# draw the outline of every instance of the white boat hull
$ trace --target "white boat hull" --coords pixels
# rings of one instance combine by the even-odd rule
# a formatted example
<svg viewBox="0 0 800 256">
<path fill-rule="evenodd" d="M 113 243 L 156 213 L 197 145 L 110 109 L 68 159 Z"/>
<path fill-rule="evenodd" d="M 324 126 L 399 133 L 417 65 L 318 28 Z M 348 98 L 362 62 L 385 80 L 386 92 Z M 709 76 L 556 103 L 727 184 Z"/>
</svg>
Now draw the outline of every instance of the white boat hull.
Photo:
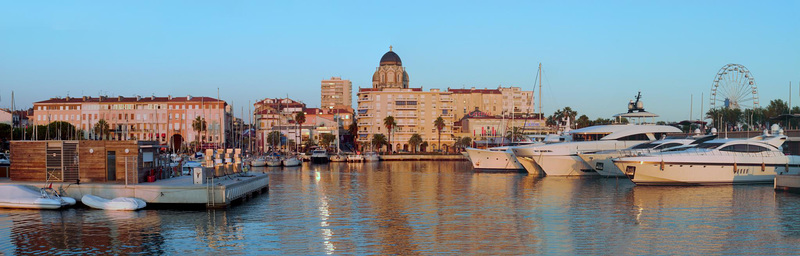
<svg viewBox="0 0 800 256">
<path fill-rule="evenodd" d="M 92 208 L 99 209 L 107 210 L 128 211 L 138 210 L 143 208 L 146 206 L 146 202 L 142 200 L 137 198 L 127 197 L 120 197 L 112 199 L 108 199 L 92 195 L 87 194 L 82 197 L 81 200 L 82 203 Z"/>
<path fill-rule="evenodd" d="M 519 162 L 522 164 L 529 173 L 535 173 L 542 174 L 549 176 L 595 176 L 599 175 L 596 171 L 586 164 L 581 158 L 576 155 L 538 155 L 540 156 L 524 157 L 518 157 Z"/>
<path fill-rule="evenodd" d="M 42 193 L 24 185 L 8 184 L 0 185 L 0 207 L 5 208 L 36 209 L 57 209 L 75 204 L 76 200 L 69 197 L 61 197 L 61 198 L 49 196 L 50 195 L 44 196 Z"/>
<path fill-rule="evenodd" d="M 333 162 L 345 162 L 347 160 L 346 156 L 342 155 L 334 155 L 330 156 L 330 161 Z"/>
<path fill-rule="evenodd" d="M 287 167 L 299 166 L 302 164 L 302 160 L 300 158 L 296 157 L 290 157 L 283 160 L 283 165 Z"/>
<path fill-rule="evenodd" d="M 267 164 L 266 160 L 261 159 L 261 160 L 256 159 L 258 160 L 252 160 L 251 162 L 251 166 L 254 167 L 263 167 L 267 165 Z"/>
<path fill-rule="evenodd" d="M 359 162 L 364 161 L 364 159 L 362 155 L 351 155 L 347 156 L 347 161 L 350 162 Z"/>
<path fill-rule="evenodd" d="M 776 174 L 800 174 L 800 156 L 795 156 L 781 157 L 785 160 L 756 157 L 749 159 L 726 157 L 721 157 L 713 161 L 705 162 L 679 161 L 660 162 L 657 157 L 639 158 L 623 158 L 613 161 L 620 170 L 625 170 L 625 174 L 637 185 L 709 185 L 773 183 Z"/>
<path fill-rule="evenodd" d="M 266 166 L 271 167 L 278 167 L 282 165 L 282 161 L 279 157 L 278 159 L 267 159 L 266 162 Z"/>
<path fill-rule="evenodd" d="M 467 148 L 468 157 L 472 163 L 474 169 L 493 170 L 520 170 L 525 169 L 510 150 L 505 150 L 501 151 L 497 150 L 487 150 L 471 148 Z"/>
<path fill-rule="evenodd" d="M 611 161 L 615 158 L 623 155 L 620 153 L 610 153 L 608 154 L 579 154 L 579 156 L 589 167 L 594 169 L 599 175 L 606 177 L 623 177 L 626 175 Z"/>
</svg>

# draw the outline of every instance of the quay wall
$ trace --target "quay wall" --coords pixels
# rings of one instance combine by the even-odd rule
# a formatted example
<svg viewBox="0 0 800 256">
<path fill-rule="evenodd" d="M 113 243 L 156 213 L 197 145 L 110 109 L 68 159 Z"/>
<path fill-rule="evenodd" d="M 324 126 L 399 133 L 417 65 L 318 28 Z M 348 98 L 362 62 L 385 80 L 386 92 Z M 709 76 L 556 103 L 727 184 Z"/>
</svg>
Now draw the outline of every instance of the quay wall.
<svg viewBox="0 0 800 256">
<path fill-rule="evenodd" d="M 462 155 L 381 155 L 380 158 L 383 161 L 465 161 L 468 159 Z"/>
</svg>

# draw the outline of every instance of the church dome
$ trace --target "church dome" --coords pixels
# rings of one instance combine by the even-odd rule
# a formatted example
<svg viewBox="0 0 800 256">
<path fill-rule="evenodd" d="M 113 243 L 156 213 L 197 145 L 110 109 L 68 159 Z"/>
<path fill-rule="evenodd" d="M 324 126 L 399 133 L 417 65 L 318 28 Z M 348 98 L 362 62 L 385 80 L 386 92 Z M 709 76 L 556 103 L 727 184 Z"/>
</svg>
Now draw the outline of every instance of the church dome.
<svg viewBox="0 0 800 256">
<path fill-rule="evenodd" d="M 380 61 L 380 66 L 389 65 L 395 65 L 402 66 L 402 63 L 400 58 L 397 54 L 392 51 L 392 47 L 390 45 L 390 51 L 389 51 L 383 55 Z"/>
</svg>

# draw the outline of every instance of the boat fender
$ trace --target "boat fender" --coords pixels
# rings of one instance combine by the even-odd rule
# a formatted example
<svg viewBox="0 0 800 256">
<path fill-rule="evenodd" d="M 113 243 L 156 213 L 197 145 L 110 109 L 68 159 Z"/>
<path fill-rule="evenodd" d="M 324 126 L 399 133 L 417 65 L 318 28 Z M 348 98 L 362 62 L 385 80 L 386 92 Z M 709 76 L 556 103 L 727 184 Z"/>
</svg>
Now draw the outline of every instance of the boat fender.
<svg viewBox="0 0 800 256">
<path fill-rule="evenodd" d="M 663 171 L 664 171 L 664 166 L 665 164 L 663 160 L 660 162 L 660 170 Z"/>
<path fill-rule="evenodd" d="M 765 171 L 765 164 L 766 163 L 762 162 L 761 169 L 762 173 L 763 172 Z"/>
<path fill-rule="evenodd" d="M 737 165 L 735 162 L 733 165 L 733 169 L 734 175 L 736 173 L 737 169 Z"/>
</svg>

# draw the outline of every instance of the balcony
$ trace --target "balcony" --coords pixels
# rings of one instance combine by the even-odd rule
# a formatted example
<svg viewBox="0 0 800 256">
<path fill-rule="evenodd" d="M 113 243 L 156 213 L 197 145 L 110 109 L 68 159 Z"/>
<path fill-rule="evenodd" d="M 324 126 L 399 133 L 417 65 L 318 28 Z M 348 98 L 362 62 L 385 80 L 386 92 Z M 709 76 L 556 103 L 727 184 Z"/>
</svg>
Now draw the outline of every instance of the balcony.
<svg viewBox="0 0 800 256">
<path fill-rule="evenodd" d="M 368 102 L 373 101 L 372 98 L 360 98 L 359 97 L 358 102 Z"/>
<path fill-rule="evenodd" d="M 396 105 L 395 108 L 397 110 L 416 110 L 418 109 L 417 105 Z"/>
<path fill-rule="evenodd" d="M 453 102 L 453 98 L 448 97 L 444 97 L 439 99 L 441 100 L 439 101 L 446 102 Z"/>
<path fill-rule="evenodd" d="M 360 122 L 359 121 L 358 126 L 368 126 L 373 125 L 369 122 Z"/>
</svg>

